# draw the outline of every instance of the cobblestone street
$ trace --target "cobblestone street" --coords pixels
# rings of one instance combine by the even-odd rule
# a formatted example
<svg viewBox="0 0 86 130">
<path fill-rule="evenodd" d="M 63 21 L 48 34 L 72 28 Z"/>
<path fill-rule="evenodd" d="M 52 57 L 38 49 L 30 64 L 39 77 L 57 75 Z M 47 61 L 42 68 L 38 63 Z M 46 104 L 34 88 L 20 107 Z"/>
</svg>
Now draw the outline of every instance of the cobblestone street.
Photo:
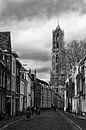
<svg viewBox="0 0 86 130">
<path fill-rule="evenodd" d="M 15 123 L 14 124 L 9 126 L 6 128 L 4 129 L 7 130 L 77 130 L 78 128 L 72 123 L 70 122 L 72 121 L 68 121 L 65 117 L 62 116 L 60 112 L 56 111 L 58 112 L 50 111 L 45 111 L 47 112 L 42 112 L 41 115 L 37 116 L 34 116 L 30 118 L 32 119 L 28 120 L 25 119 L 19 122 Z"/>
</svg>

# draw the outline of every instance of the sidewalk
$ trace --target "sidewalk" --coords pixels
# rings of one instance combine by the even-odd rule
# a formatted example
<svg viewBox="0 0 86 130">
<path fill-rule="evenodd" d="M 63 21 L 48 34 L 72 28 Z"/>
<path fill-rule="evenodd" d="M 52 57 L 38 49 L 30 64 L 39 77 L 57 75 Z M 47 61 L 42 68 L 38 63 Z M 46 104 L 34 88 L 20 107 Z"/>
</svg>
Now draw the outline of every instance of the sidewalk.
<svg viewBox="0 0 86 130">
<path fill-rule="evenodd" d="M 86 119 L 86 117 L 81 115 L 71 113 L 65 112 L 66 113 L 67 113 L 77 118 L 84 120 Z"/>
<path fill-rule="evenodd" d="M 86 130 L 86 118 L 84 116 L 76 115 L 72 113 L 67 112 L 63 112 L 61 111 L 66 117 L 70 119 L 84 130 Z"/>
<path fill-rule="evenodd" d="M 25 119 L 25 115 L 21 116 L 18 116 L 10 118 L 8 119 L 10 120 L 0 121 L 0 129 L 1 130 L 1 128 L 3 128 L 5 126 L 16 123 L 17 122 Z"/>
</svg>

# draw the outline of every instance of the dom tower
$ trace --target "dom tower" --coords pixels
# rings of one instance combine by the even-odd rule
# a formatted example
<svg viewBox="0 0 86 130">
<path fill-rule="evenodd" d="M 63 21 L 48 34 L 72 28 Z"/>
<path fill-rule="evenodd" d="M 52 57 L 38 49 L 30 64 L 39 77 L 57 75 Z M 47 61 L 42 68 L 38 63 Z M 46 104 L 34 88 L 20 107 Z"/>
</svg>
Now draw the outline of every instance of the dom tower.
<svg viewBox="0 0 86 130">
<path fill-rule="evenodd" d="M 53 35 L 52 48 L 52 63 L 51 78 L 51 85 L 54 87 L 55 91 L 59 93 L 59 88 L 62 89 L 64 87 L 65 75 L 66 74 L 65 69 L 66 65 L 65 67 L 65 58 L 64 43 L 64 31 L 62 30 L 61 29 L 59 25 L 58 25 L 56 29 L 53 31 Z"/>
</svg>

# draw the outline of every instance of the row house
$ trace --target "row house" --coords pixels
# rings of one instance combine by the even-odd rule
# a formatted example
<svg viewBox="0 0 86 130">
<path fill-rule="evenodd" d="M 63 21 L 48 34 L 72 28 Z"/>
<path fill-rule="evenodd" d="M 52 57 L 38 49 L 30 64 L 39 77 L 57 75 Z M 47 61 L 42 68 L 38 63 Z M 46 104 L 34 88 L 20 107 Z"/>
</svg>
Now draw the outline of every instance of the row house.
<svg viewBox="0 0 86 130">
<path fill-rule="evenodd" d="M 20 75 L 20 110 L 21 112 L 26 110 L 27 104 L 27 85 L 28 83 L 26 79 L 26 75 L 25 71 L 26 71 L 23 66 L 21 66 Z"/>
<path fill-rule="evenodd" d="M 78 64 L 78 65 L 73 67 L 72 70 L 70 77 L 68 77 L 66 84 L 65 94 L 64 98 L 65 97 L 64 99 L 65 101 L 64 105 L 65 103 L 65 109 L 76 113 L 82 113 L 80 114 L 86 113 L 86 85 L 85 87 L 86 83 L 86 66 L 85 68 L 86 64 L 86 55 Z"/>
<path fill-rule="evenodd" d="M 16 90 L 16 57 L 13 53 L 11 56 L 12 60 L 12 67 L 11 80 L 11 116 L 14 116 L 15 114 L 15 104 Z"/>
<path fill-rule="evenodd" d="M 64 93 L 64 109 L 65 111 L 68 110 L 66 111 L 76 112 L 77 114 L 77 81 L 76 77 L 78 73 L 78 65 L 74 66 L 73 67 L 70 71 L 70 73 L 67 78 L 66 81 Z"/>
<path fill-rule="evenodd" d="M 77 77 L 76 79 L 78 72 L 78 65 L 77 65 L 73 67 L 72 78 L 72 112 L 77 113 L 78 112 L 77 109 L 78 111 L 77 106 L 78 101 L 77 97 L 78 99 L 77 90 Z"/>
<path fill-rule="evenodd" d="M 40 108 L 41 106 L 40 107 L 41 99 L 41 83 L 40 82 L 41 80 L 36 78 L 36 85 L 34 91 L 34 97 L 35 101 L 34 99 L 35 105 L 35 107 Z"/>
<path fill-rule="evenodd" d="M 31 79 L 32 83 L 31 88 L 31 108 L 37 107 L 36 106 L 35 97 L 36 85 L 36 72 L 35 74 L 31 74 Z"/>
<path fill-rule="evenodd" d="M 26 73 L 27 86 L 27 91 L 26 89 L 27 93 L 27 107 L 28 105 L 31 109 L 32 106 L 31 105 L 31 98 L 33 97 L 30 97 L 33 95 L 31 87 L 32 87 L 32 82 L 31 77 L 32 79 L 31 74 L 31 70 L 29 70 L 29 73 Z M 32 92 L 32 95 L 31 94 Z"/>
<path fill-rule="evenodd" d="M 0 32 L 0 48 L 5 52 L 3 54 L 5 55 L 6 67 L 6 82 L 5 91 L 6 89 L 5 96 L 5 100 L 4 98 L 5 102 L 5 110 L 9 115 L 10 117 L 11 113 L 11 70 L 12 70 L 11 68 L 12 66 L 11 67 L 12 63 L 11 52 L 12 54 L 11 45 L 10 32 Z M 3 100 L 2 103 L 3 105 Z M 4 73 L 4 70 L 3 71 Z"/>
<path fill-rule="evenodd" d="M 77 106 L 78 112 L 84 114 L 82 113 L 86 113 L 86 56 L 79 62 L 78 69 L 78 74 L 76 78 L 77 78 L 77 90 L 78 102 Z"/>
<path fill-rule="evenodd" d="M 47 84 L 44 82 L 42 82 L 41 95 L 41 107 L 43 108 L 47 108 L 48 101 L 47 98 L 47 90 L 48 84 Z"/>
<path fill-rule="evenodd" d="M 17 58 L 16 60 L 16 83 L 15 96 L 16 94 L 15 99 L 15 105 L 16 113 L 15 114 L 17 115 L 20 109 L 20 74 L 21 64 L 19 60 Z"/>
<path fill-rule="evenodd" d="M 23 66 L 19 60 L 17 55 L 15 53 L 16 59 L 17 57 L 16 62 L 16 80 L 15 78 L 16 82 L 15 85 L 16 83 L 15 92 L 15 109 L 17 115 L 18 113 L 19 112 L 24 112 L 28 106 L 31 107 L 31 88 L 32 84 L 31 73 L 23 67 Z"/>
<path fill-rule="evenodd" d="M 6 106 L 6 64 L 4 51 L 0 48 L 0 111 L 5 112 Z"/>
<path fill-rule="evenodd" d="M 53 104 L 54 100 L 54 91 L 53 90 L 48 83 L 42 80 L 39 80 L 41 87 L 41 98 L 40 102 L 41 100 L 40 105 L 42 109 L 50 109 L 52 104 Z"/>
<path fill-rule="evenodd" d="M 27 106 L 30 106 L 30 99 L 26 99 L 32 96 L 30 96 L 31 91 L 30 89 L 32 84 L 31 83 L 31 77 L 29 73 L 22 67 L 22 65 L 18 59 L 18 57 L 16 53 L 12 52 L 11 45 L 11 43 L 10 32 L 0 32 L 0 111 L 5 112 L 10 116 L 18 115 L 16 114 L 20 111 L 21 111 L 25 110 Z M 27 73 L 27 80 L 26 77 L 26 71 Z"/>
<path fill-rule="evenodd" d="M 51 100 L 51 91 L 49 87 L 47 89 L 47 104 L 48 108 L 51 108 L 51 103 L 52 105 Z"/>
<path fill-rule="evenodd" d="M 51 108 L 51 104 L 53 104 L 54 97 L 54 93 L 53 88 L 52 90 L 48 83 L 44 81 L 37 78 L 36 77 L 36 73 L 34 74 L 32 74 L 32 82 L 33 86 L 32 84 L 31 95 L 31 107 L 33 108 L 34 106 L 34 108 L 38 107 L 42 109 L 47 109 Z"/>
<path fill-rule="evenodd" d="M 12 52 L 11 45 L 11 43 L 10 32 L 0 32 L 0 111 L 5 112 L 10 116 L 14 116 L 21 112 L 25 111 L 28 106 L 32 108 L 33 107 L 50 108 L 53 103 L 54 97 L 54 92 L 50 87 L 48 83 L 39 79 L 36 78 L 36 70 L 34 74 L 31 74 L 31 70 L 26 70 L 21 63 L 18 56 L 15 52 Z"/>
</svg>

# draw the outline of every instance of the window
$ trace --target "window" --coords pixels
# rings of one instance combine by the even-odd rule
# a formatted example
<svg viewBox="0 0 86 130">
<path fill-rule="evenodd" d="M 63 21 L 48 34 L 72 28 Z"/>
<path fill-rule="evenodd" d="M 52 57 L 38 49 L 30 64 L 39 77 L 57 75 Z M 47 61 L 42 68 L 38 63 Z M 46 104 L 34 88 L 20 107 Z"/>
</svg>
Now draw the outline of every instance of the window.
<svg viewBox="0 0 86 130">
<path fill-rule="evenodd" d="M 15 61 L 12 61 L 12 73 L 15 74 L 16 72 L 16 65 Z"/>
<path fill-rule="evenodd" d="M 79 74 L 81 71 L 81 65 L 79 65 Z"/>
<path fill-rule="evenodd" d="M 58 88 L 56 88 L 56 92 L 58 92 Z"/>
<path fill-rule="evenodd" d="M 3 71 L 3 88 L 5 88 L 5 71 Z"/>
<path fill-rule="evenodd" d="M 26 79 L 26 74 L 24 72 L 24 79 Z"/>
<path fill-rule="evenodd" d="M 0 68 L 0 86 L 2 86 L 2 68 Z"/>
<path fill-rule="evenodd" d="M 58 58 L 58 53 L 56 56 L 56 62 L 58 62 L 59 56 Z"/>
<path fill-rule="evenodd" d="M 19 69 L 17 67 L 17 77 L 19 74 Z"/>
<path fill-rule="evenodd" d="M 85 79 L 83 79 L 82 82 L 82 89 L 84 95 L 85 93 Z"/>
<path fill-rule="evenodd" d="M 11 57 L 10 56 L 6 56 L 7 67 L 10 71 L 11 69 Z"/>
<path fill-rule="evenodd" d="M 81 72 L 84 79 L 85 75 L 84 65 L 82 65 L 81 70 Z"/>
<path fill-rule="evenodd" d="M 3 57 L 3 53 L 0 49 L 0 58 L 2 61 Z"/>
<path fill-rule="evenodd" d="M 1 91 L 0 94 L 0 112 L 1 110 L 1 97 L 2 99 L 1 95 Z"/>
<path fill-rule="evenodd" d="M 56 46 L 57 44 L 57 48 L 59 48 L 59 45 L 58 40 Z"/>
<path fill-rule="evenodd" d="M 56 73 L 59 73 L 59 67 L 60 66 L 56 65 Z"/>
<path fill-rule="evenodd" d="M 7 77 L 7 90 L 10 90 L 10 77 Z"/>
</svg>

